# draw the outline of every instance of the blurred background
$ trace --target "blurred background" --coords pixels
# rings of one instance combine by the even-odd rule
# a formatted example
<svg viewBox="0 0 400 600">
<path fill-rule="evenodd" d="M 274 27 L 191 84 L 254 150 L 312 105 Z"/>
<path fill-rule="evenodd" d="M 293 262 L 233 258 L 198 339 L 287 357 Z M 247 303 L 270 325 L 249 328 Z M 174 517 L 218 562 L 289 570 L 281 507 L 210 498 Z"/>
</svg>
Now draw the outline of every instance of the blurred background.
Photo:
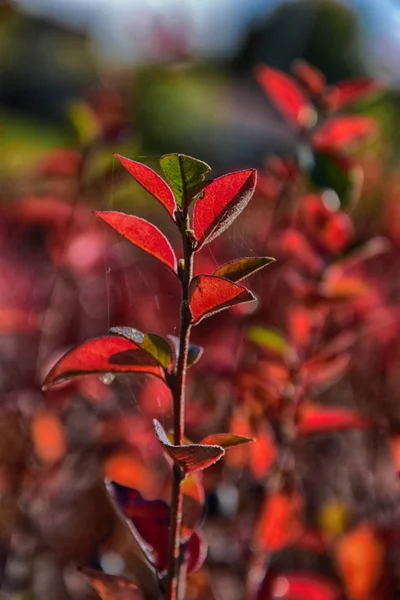
<svg viewBox="0 0 400 600">
<path fill-rule="evenodd" d="M 0 522 L 9 526 L 0 528 L 0 576 L 6 574 L 13 532 L 27 523 L 19 520 L 21 482 L 32 471 L 39 482 L 29 480 L 25 516 L 49 554 L 39 567 L 50 577 L 55 553 L 60 581 L 75 592 L 56 598 L 93 599 L 63 572 L 65 564 L 103 566 L 92 532 L 87 534 L 89 551 L 79 554 L 87 512 L 97 516 L 97 496 L 91 504 L 82 494 L 121 474 L 115 452 L 130 450 L 128 483 L 147 498 L 168 500 L 168 469 L 152 427 L 152 417 L 171 427 L 171 395 L 159 381 L 121 377 L 101 382 L 96 375 L 41 394 L 43 376 L 65 350 L 91 336 L 105 335 L 112 325 L 129 325 L 164 335 L 177 333 L 179 290 L 174 277 L 148 255 L 128 245 L 93 218 L 92 209 L 122 209 L 150 219 L 179 247 L 176 231 L 163 210 L 121 168 L 113 152 L 140 161 L 159 171 L 158 157 L 166 153 L 185 153 L 210 163 L 214 176 L 256 166 L 260 181 L 253 201 L 231 228 L 196 256 L 197 273 L 212 273 L 217 265 L 240 256 L 269 255 L 279 258 L 262 277 L 256 274 L 250 285 L 259 299 L 259 304 L 227 311 L 196 328 L 193 340 L 207 348 L 200 362 L 190 373 L 186 422 L 188 434 L 194 441 L 221 430 L 257 437 L 261 441 L 204 471 L 203 481 L 207 518 L 203 529 L 209 549 L 206 565 L 188 585 L 189 600 L 240 600 L 253 597 L 275 550 L 275 574 L 296 568 L 328 578 L 335 595 L 297 597 L 394 600 L 400 589 L 400 491 L 398 479 L 400 448 L 399 374 L 400 288 L 398 273 L 400 238 L 400 60 L 400 2 L 389 0 L 0 0 L 0 431 Z M 321 70 L 329 86 L 351 78 L 379 79 L 382 93 L 340 110 L 338 120 L 351 114 L 375 118 L 378 125 L 353 151 L 336 139 L 336 164 L 321 167 L 318 149 L 298 135 L 256 81 L 254 68 L 261 63 L 286 72 L 300 59 Z M 286 445 L 295 423 L 287 427 L 287 405 L 294 393 L 283 350 L 289 347 L 300 360 L 314 362 L 316 389 L 303 394 L 306 405 L 351 409 L 365 414 L 374 426 L 324 434 L 299 446 L 298 463 L 287 458 Z M 331 561 L 339 537 L 358 528 L 368 523 L 355 543 L 357 557 L 365 552 L 363 594 L 353 586 L 352 539 L 346 549 L 346 572 Z M 293 551 L 288 523 L 301 495 L 304 501 L 308 548 Z M 263 591 L 258 600 L 294 597 Z M 271 156 L 293 159 L 293 164 L 279 163 L 266 163 Z M 328 549 L 313 535 L 328 530 Z M 58 488 L 62 497 L 59 530 L 50 520 L 60 512 Z M 55 595 L 42 590 L 37 600 L 54 600 Z M 336 595 L 339 580 L 347 595 Z"/>
<path fill-rule="evenodd" d="M 180 1 L 81 0 L 18 0 L 7 2 L 1 2 L 0 106 L 2 157 L 3 169 L 20 160 L 25 153 L 36 153 L 55 144 L 74 144 L 71 126 L 71 106 L 99 86 L 120 91 L 126 103 L 126 118 L 142 154 L 156 154 L 177 150 L 199 156 L 221 168 L 250 164 L 258 166 L 268 150 L 280 151 L 291 142 L 290 133 L 269 106 L 254 81 L 252 70 L 259 62 L 287 70 L 295 59 L 302 58 L 321 69 L 330 83 L 356 75 L 367 74 L 387 80 L 395 90 L 399 82 L 400 8 L 395 0 L 303 0 L 293 1 L 263 0 Z"/>
</svg>

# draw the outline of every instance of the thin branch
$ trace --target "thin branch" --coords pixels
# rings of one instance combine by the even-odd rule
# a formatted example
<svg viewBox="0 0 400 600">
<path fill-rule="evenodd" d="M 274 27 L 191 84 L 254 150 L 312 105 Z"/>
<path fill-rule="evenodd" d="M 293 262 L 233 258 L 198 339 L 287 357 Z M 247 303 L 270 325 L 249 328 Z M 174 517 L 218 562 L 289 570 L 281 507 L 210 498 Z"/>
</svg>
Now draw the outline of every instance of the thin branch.
<svg viewBox="0 0 400 600">
<path fill-rule="evenodd" d="M 174 443 L 178 445 L 182 444 L 184 439 L 185 395 L 187 362 L 191 328 L 191 316 L 189 304 L 189 287 L 193 272 L 193 251 L 191 241 L 188 232 L 186 211 L 183 216 L 182 238 L 184 254 L 183 274 L 181 280 L 180 336 L 179 354 L 172 388 L 173 398 L 174 426 Z M 183 501 L 181 486 L 184 476 L 179 464 L 175 464 L 173 470 L 169 554 L 167 589 L 166 600 L 179 600 L 178 589 L 180 576 L 181 556 L 180 550 L 181 542 L 182 511 Z"/>
</svg>

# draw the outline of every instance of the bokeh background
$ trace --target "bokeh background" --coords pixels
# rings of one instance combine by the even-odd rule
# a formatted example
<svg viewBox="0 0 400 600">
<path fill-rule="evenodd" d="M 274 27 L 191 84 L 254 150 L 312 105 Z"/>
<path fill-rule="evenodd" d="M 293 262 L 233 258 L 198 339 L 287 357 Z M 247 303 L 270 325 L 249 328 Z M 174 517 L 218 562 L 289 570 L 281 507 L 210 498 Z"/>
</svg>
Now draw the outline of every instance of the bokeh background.
<svg viewBox="0 0 400 600">
<path fill-rule="evenodd" d="M 196 271 L 210 273 L 221 263 L 240 256 L 273 255 L 279 259 L 265 277 L 257 274 L 249 285 L 260 299 L 254 308 L 228 311 L 196 327 L 193 338 L 207 349 L 188 381 L 187 434 L 197 442 L 209 433 L 231 430 L 260 438 L 252 450 L 241 450 L 203 473 L 206 518 L 203 531 L 209 549 L 206 564 L 189 579 L 187 599 L 208 600 L 254 598 L 275 551 L 274 574 L 284 575 L 275 591 L 263 587 L 257 600 L 290 599 L 288 570 L 327 578 L 326 598 L 353 600 L 393 600 L 400 591 L 399 536 L 400 527 L 399 450 L 399 332 L 400 157 L 400 6 L 396 0 L 0 0 L 0 431 L 0 523 L 0 575 L 7 584 L 20 538 L 31 540 L 26 580 L 11 582 L 17 591 L 33 590 L 36 600 L 97 598 L 75 576 L 74 567 L 88 566 L 114 574 L 124 573 L 100 553 L 98 537 L 112 518 L 96 496 L 104 475 L 132 485 L 147 499 L 169 500 L 169 472 L 152 427 L 152 417 L 171 427 L 171 396 L 162 384 L 143 378 L 87 378 L 42 394 L 41 383 L 47 370 L 66 349 L 92 336 L 105 335 L 111 325 L 129 325 L 164 335 L 177 333 L 179 291 L 172 276 L 151 258 L 130 247 L 93 218 L 93 209 L 124 210 L 152 220 L 179 246 L 173 226 L 160 207 L 121 169 L 114 152 L 159 169 L 158 159 L 163 153 L 182 152 L 210 163 L 214 176 L 238 169 L 257 167 L 260 177 L 255 199 L 227 233 L 202 251 Z M 351 107 L 346 113 L 374 117 L 380 131 L 354 151 L 356 182 L 336 170 L 320 172 L 312 147 L 302 142 L 255 80 L 255 67 L 262 63 L 286 72 L 301 59 L 322 71 L 329 85 L 361 76 L 379 80 L 382 94 Z M 330 381 L 312 393 L 311 402 L 360 411 L 374 426 L 326 435 L 300 445 L 296 460 L 280 459 L 289 435 L 281 405 L 293 396 L 292 381 L 272 351 L 303 343 L 309 328 L 317 330 L 316 341 L 298 351 L 306 361 L 333 342 L 323 360 L 341 358 L 320 375 Z M 327 306 L 301 294 L 310 281 L 318 287 L 335 264 L 351 270 L 350 285 Z M 272 156 L 291 158 L 305 173 L 291 189 L 289 171 L 284 172 L 284 193 L 271 178 L 267 160 Z M 292 547 L 292 524 L 296 532 L 299 488 L 309 536 L 301 549 Z M 340 192 L 304 202 L 301 195 L 328 188 Z M 352 184 L 357 188 L 355 204 L 344 199 Z M 336 540 L 352 533 L 344 548 L 337 551 Z M 311 599 L 312 582 L 300 598 Z"/>
</svg>

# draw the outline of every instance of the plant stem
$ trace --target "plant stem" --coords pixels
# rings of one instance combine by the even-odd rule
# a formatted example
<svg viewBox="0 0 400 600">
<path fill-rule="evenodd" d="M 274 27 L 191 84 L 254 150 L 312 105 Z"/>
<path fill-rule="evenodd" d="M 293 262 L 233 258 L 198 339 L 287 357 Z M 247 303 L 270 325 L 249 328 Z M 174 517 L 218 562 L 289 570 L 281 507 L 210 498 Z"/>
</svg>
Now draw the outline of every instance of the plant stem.
<svg viewBox="0 0 400 600">
<path fill-rule="evenodd" d="M 181 281 L 180 335 L 179 353 L 173 387 L 174 439 L 174 444 L 179 445 L 183 443 L 184 437 L 185 393 L 187 362 L 191 328 L 191 316 L 189 304 L 189 287 L 193 272 L 193 249 L 185 228 L 182 232 L 184 255 L 184 269 Z M 178 590 L 180 575 L 181 558 L 180 554 L 183 497 L 181 489 L 181 484 L 184 478 L 184 474 L 178 464 L 174 464 L 173 471 L 169 552 L 166 600 L 179 600 Z"/>
</svg>

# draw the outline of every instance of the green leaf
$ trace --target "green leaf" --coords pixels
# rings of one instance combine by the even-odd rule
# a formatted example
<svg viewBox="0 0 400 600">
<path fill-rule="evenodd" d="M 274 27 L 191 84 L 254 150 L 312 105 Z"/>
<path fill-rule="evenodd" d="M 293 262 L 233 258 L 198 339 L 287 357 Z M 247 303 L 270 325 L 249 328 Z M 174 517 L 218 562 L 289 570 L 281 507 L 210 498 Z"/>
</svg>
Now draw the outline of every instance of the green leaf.
<svg viewBox="0 0 400 600">
<path fill-rule="evenodd" d="M 219 267 L 213 274 L 217 276 L 222 277 L 234 282 L 238 282 L 251 275 L 267 265 L 275 261 L 275 258 L 265 257 L 250 257 L 248 258 L 242 258 L 233 260 L 226 263 Z"/>
<path fill-rule="evenodd" d="M 110 329 L 110 333 L 123 337 L 128 340 L 133 342 L 158 362 L 163 368 L 167 369 L 173 364 L 173 355 L 170 345 L 166 339 L 154 333 L 143 333 L 134 328 L 128 327 L 114 327 Z"/>
<path fill-rule="evenodd" d="M 247 336 L 249 340 L 259 345 L 267 348 L 279 354 L 283 354 L 287 351 L 289 347 L 287 341 L 278 333 L 270 329 L 258 326 L 254 326 L 247 331 Z"/>
<path fill-rule="evenodd" d="M 192 366 L 198 362 L 203 354 L 204 348 L 198 345 L 190 343 L 188 350 L 187 365 L 188 367 Z M 168 335 L 167 337 L 171 342 L 175 356 L 175 362 L 179 355 L 180 341 L 178 337 L 173 335 Z"/>
<path fill-rule="evenodd" d="M 200 193 L 205 184 L 204 179 L 207 173 L 211 172 L 211 167 L 204 162 L 186 155 L 177 153 L 164 155 L 160 160 L 160 165 L 168 183 L 173 191 L 177 201 L 182 207 L 184 204 L 189 205 L 194 196 Z"/>
</svg>

